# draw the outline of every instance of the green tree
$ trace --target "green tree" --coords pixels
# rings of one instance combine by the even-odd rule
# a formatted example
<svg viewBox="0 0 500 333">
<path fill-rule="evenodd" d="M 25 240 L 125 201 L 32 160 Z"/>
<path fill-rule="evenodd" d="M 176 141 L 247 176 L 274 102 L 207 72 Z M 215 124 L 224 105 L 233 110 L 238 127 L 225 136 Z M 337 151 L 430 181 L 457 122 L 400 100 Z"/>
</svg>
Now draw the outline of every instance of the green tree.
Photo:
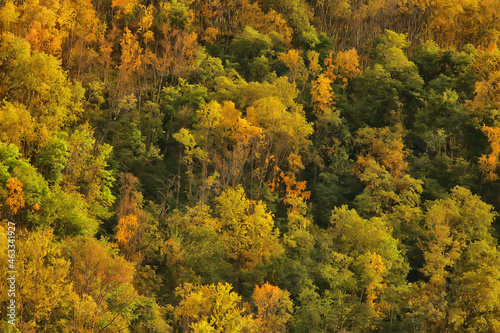
<svg viewBox="0 0 500 333">
<path fill-rule="evenodd" d="M 469 328 L 481 330 L 495 330 L 498 324 L 495 318 L 498 311 L 498 302 L 492 300 L 498 292 L 498 272 L 495 268 L 498 257 L 498 250 L 491 232 L 491 223 L 496 215 L 491 206 L 483 202 L 468 190 L 457 186 L 451 192 L 448 198 L 436 201 L 430 206 L 425 215 L 425 232 L 422 247 L 425 262 L 422 271 L 428 279 L 413 286 L 413 292 L 410 297 L 413 311 L 412 316 L 419 322 L 422 331 L 441 330 L 446 329 L 455 332 L 463 331 Z M 481 254 L 481 263 L 476 262 L 478 257 L 471 257 Z"/>
</svg>

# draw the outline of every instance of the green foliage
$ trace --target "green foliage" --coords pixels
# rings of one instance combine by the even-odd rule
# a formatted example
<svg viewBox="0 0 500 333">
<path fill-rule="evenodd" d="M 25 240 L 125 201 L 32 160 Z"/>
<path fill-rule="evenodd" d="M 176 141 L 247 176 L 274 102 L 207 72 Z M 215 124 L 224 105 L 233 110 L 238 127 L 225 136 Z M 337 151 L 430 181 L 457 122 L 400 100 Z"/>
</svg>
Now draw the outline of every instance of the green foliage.
<svg viewBox="0 0 500 333">
<path fill-rule="evenodd" d="M 454 331 L 460 331 L 471 325 L 488 331 L 497 325 L 494 315 L 498 309 L 497 302 L 487 302 L 488 306 L 482 310 L 480 315 L 475 309 L 479 309 L 469 303 L 481 295 L 487 297 L 498 292 L 498 287 L 492 279 L 498 273 L 493 269 L 485 269 L 494 266 L 498 256 L 498 250 L 491 235 L 491 223 L 496 215 L 491 206 L 483 202 L 468 190 L 457 186 L 451 192 L 448 198 L 436 201 L 427 211 L 425 215 L 425 232 L 423 240 L 423 253 L 425 264 L 422 271 L 428 278 L 428 282 L 422 282 L 415 286 L 411 297 L 415 310 L 413 314 L 425 330 L 440 328 L 447 328 Z M 477 254 L 482 253 L 482 257 L 486 262 L 478 266 L 471 265 L 470 257 L 473 253 Z M 479 294 L 472 296 L 471 291 L 478 287 L 482 289 Z M 434 313 L 433 318 L 429 317 L 429 313 Z"/>
</svg>

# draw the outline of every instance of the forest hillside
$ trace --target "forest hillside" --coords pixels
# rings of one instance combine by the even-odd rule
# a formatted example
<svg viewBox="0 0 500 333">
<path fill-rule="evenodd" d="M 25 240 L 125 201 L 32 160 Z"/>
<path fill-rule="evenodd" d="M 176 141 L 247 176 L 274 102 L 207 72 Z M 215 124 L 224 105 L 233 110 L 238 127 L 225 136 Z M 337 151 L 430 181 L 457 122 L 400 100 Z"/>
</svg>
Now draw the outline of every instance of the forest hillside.
<svg viewBox="0 0 500 333">
<path fill-rule="evenodd" d="M 500 332 L 500 250 L 498 246 L 500 201 L 500 0 L 5 0 L 0 2 L 0 261 L 0 332 L 314 332 Z"/>
</svg>

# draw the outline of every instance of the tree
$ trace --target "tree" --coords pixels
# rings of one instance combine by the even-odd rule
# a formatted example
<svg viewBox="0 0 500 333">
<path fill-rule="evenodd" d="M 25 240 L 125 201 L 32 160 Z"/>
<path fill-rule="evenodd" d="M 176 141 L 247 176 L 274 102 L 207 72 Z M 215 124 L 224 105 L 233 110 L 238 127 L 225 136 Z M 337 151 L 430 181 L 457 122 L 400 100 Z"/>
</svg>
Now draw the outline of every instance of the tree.
<svg viewBox="0 0 500 333">
<path fill-rule="evenodd" d="M 278 59 L 282 62 L 288 67 L 289 71 L 289 81 L 292 83 L 296 82 L 298 74 L 302 74 L 300 72 L 304 70 L 304 63 L 299 51 L 295 50 L 296 49 L 292 49 L 284 53 L 280 53 Z"/>
<path fill-rule="evenodd" d="M 7 187 L 10 193 L 6 200 L 6 204 L 10 207 L 9 208 L 13 215 L 17 213 L 19 209 L 23 208 L 25 205 L 25 201 L 23 197 L 23 185 L 18 179 L 14 177 L 15 178 L 10 178 L 7 182 Z"/>
<path fill-rule="evenodd" d="M 332 114 L 335 109 L 334 105 L 336 104 L 335 95 L 332 89 L 331 84 L 334 82 L 324 74 L 320 74 L 316 80 L 312 82 L 311 94 L 312 96 L 312 103 L 314 107 L 316 115 L 317 115 L 320 122 L 326 122 L 332 118 L 334 114 Z"/>
<path fill-rule="evenodd" d="M 136 306 L 135 300 L 138 296 L 132 282 L 134 277 L 135 268 L 133 264 L 127 261 L 113 250 L 107 242 L 99 241 L 92 237 L 78 237 L 72 239 L 68 239 L 64 247 L 64 251 L 72 266 L 71 272 L 67 275 L 73 286 L 75 292 L 82 300 L 75 314 L 74 325 L 77 329 L 86 327 L 91 330 L 100 330 L 104 332 L 111 332 L 123 329 L 129 325 L 134 310 Z"/>
<path fill-rule="evenodd" d="M 22 330 L 42 329 L 47 330 L 62 330 L 69 324 L 73 315 L 73 311 L 78 301 L 78 297 L 75 292 L 69 276 L 71 270 L 69 261 L 63 257 L 61 249 L 50 230 L 45 230 L 32 233 L 21 233 L 16 229 L 16 258 L 15 265 L 18 273 L 16 279 L 16 304 L 17 312 L 16 325 Z"/>
<path fill-rule="evenodd" d="M 242 187 L 227 190 L 214 200 L 216 204 L 215 211 L 217 217 L 216 226 L 220 233 L 223 244 L 225 255 L 232 263 L 236 273 L 236 277 L 235 288 L 238 288 L 240 281 L 240 271 L 252 269 L 259 263 L 263 261 L 269 260 L 271 256 L 277 256 L 283 251 L 278 240 L 279 231 L 274 228 L 274 222 L 271 213 L 267 212 L 265 205 L 261 202 L 252 201 L 247 199 Z"/>
<path fill-rule="evenodd" d="M 293 304 L 289 298 L 289 292 L 266 283 L 261 286 L 256 286 L 253 296 L 254 303 L 257 307 L 257 314 L 256 321 L 259 326 L 259 332 L 285 332 L 287 327 L 287 323 L 292 317 Z"/>
<path fill-rule="evenodd" d="M 497 90 L 496 87 L 500 81 L 500 70 L 489 74 L 487 78 L 483 78 L 475 84 L 475 95 L 473 100 L 469 100 L 466 104 L 470 109 L 471 113 L 476 120 L 477 125 L 484 124 L 491 126 L 498 126 L 499 122 L 499 116 L 498 111 L 500 107 L 500 95 Z"/>
<path fill-rule="evenodd" d="M 481 201 L 479 197 L 464 188 L 458 186 L 452 189 L 448 198 L 435 201 L 428 209 L 425 216 L 425 233 L 422 246 L 425 263 L 422 271 L 428 279 L 415 285 L 410 297 L 413 311 L 412 316 L 419 320 L 422 330 L 448 329 L 455 331 L 462 331 L 468 327 L 481 327 L 481 330 L 490 330 L 498 324 L 494 317 L 499 309 L 497 301 L 485 301 L 498 292 L 498 271 L 492 268 L 498 259 L 498 251 L 491 233 L 491 224 L 496 214 L 491 206 Z M 472 256 L 482 253 L 482 264 L 478 264 Z M 484 306 L 479 305 L 476 301 L 478 297 L 485 297 Z"/>
<path fill-rule="evenodd" d="M 479 160 L 479 164 L 484 176 L 485 181 L 494 181 L 498 179 L 498 174 L 497 176 L 496 170 L 498 166 L 500 153 L 500 130 L 497 128 L 488 127 L 483 124 L 482 130 L 487 136 L 489 142 L 492 150 L 490 154 L 481 156 Z"/>
<path fill-rule="evenodd" d="M 348 210 L 346 206 L 333 209 L 329 231 L 337 248 L 332 250 L 329 254 L 332 261 L 325 269 L 325 276 L 337 298 L 343 302 L 348 302 L 345 309 L 352 312 L 347 316 L 354 319 L 345 320 L 343 328 L 352 329 L 375 329 L 385 317 L 392 321 L 394 314 L 400 311 L 406 282 L 405 278 L 408 271 L 408 266 L 399 248 L 399 241 L 394 239 L 384 219 L 376 217 L 369 220 L 363 219 L 353 210 Z M 343 309 L 337 308 L 337 316 L 344 317 Z M 340 288 L 340 296 L 338 291 L 334 288 Z M 342 277 L 338 282 L 334 279 Z"/>
<path fill-rule="evenodd" d="M 292 30 L 288 25 L 285 18 L 280 14 L 273 10 L 271 10 L 266 13 L 263 12 L 258 3 L 251 3 L 247 0 L 242 1 L 241 7 L 237 10 L 234 24 L 236 27 L 236 31 L 241 30 L 248 26 L 260 32 L 260 33 L 268 35 L 272 33 L 278 33 L 282 35 L 286 44 L 290 43 L 292 39 Z"/>
<path fill-rule="evenodd" d="M 245 313 L 245 311 L 241 306 L 241 297 L 236 293 L 232 291 L 232 287 L 226 283 L 216 284 L 200 286 L 191 284 L 184 284 L 176 289 L 176 294 L 181 300 L 179 304 L 174 310 L 174 317 L 179 329 L 185 332 L 189 331 L 196 332 L 225 332 L 229 330 L 235 332 L 256 332 L 257 325 L 251 315 Z"/>
<path fill-rule="evenodd" d="M 358 157 L 357 163 L 362 171 L 362 169 L 367 160 L 373 159 L 385 167 L 393 176 L 401 178 L 406 172 L 408 168 L 408 164 L 405 160 L 408 153 L 405 147 L 402 138 L 403 133 L 400 123 L 393 128 L 363 128 L 357 131 L 356 143 L 361 146 L 361 153 Z"/>
<path fill-rule="evenodd" d="M 19 110 L 18 117 L 27 122 L 22 125 L 10 116 L 6 122 L 16 126 L 21 126 L 21 132 L 27 134 L 22 143 L 24 153 L 31 155 L 35 148 L 43 146 L 52 134 L 64 128 L 76 120 L 82 111 L 81 99 L 83 94 L 81 85 L 70 83 L 61 67 L 60 61 L 51 56 L 39 51 L 31 50 L 28 42 L 7 32 L 3 32 L 0 54 L 2 73 L 0 87 L 0 99 L 2 99 L 1 109 L 8 112 L 5 116 L 12 112 L 12 106 Z M 31 126 L 34 122 L 38 123 L 36 127 Z M 14 136 L 11 140 L 16 140 Z M 29 115 L 24 111 L 28 111 Z"/>
<path fill-rule="evenodd" d="M 64 67 L 69 70 L 69 76 L 78 80 L 86 83 L 98 77 L 100 61 L 100 52 L 104 46 L 104 35 L 103 31 L 106 23 L 99 18 L 100 14 L 93 5 L 92 1 L 86 0 L 72 0 L 65 3 L 65 14 L 72 18 L 65 21 L 62 28 L 67 35 L 62 44 L 62 62 Z"/>
<path fill-rule="evenodd" d="M 48 182 L 31 164 L 20 156 L 17 146 L 0 143 L 0 181 L 6 190 L 0 191 L 3 200 L 8 200 L 10 191 L 7 187 L 7 183 L 10 178 L 17 178 L 22 184 L 24 208 L 17 212 L 17 219 L 20 227 L 30 228 L 42 228 L 53 227 L 57 236 L 63 235 L 94 234 L 97 230 L 99 223 L 95 218 L 88 204 L 79 193 L 69 193 L 63 190 L 57 185 L 50 187 Z M 3 211 L 8 216 L 12 216 L 12 212 L 7 209 L 8 205 L 2 205 Z M 12 203 L 16 203 L 16 208 L 20 203 L 18 194 L 15 200 L 11 197 Z M 19 194 L 19 185 L 15 191 Z"/>
<path fill-rule="evenodd" d="M 4 31 L 11 33 L 29 42 L 31 48 L 56 57 L 60 57 L 63 43 L 68 34 L 63 27 L 65 27 L 71 19 L 71 17 L 67 2 L 61 4 L 56 1 L 50 1 L 42 3 L 36 0 L 30 0 L 20 4 L 8 1 L 1 9 L 2 14 L 0 16 Z"/>
<path fill-rule="evenodd" d="M 35 140 L 35 130 L 32 116 L 23 104 L 4 102 L 0 106 L 0 128 L 0 139 L 4 142 L 12 143 L 19 147 L 23 150 L 27 148 L 26 145 Z"/>
<path fill-rule="evenodd" d="M 81 194 L 90 205 L 92 213 L 99 217 L 109 216 L 109 208 L 115 199 L 111 192 L 111 185 L 114 179 L 112 171 L 108 169 L 107 161 L 111 153 L 112 147 L 107 144 L 97 145 L 96 141 L 93 137 L 93 132 L 88 125 L 82 125 L 73 132 L 68 140 L 68 161 L 63 172 L 62 188 L 69 192 L 77 192 Z"/>
<path fill-rule="evenodd" d="M 234 281 L 235 275 L 232 264 L 227 261 L 224 245 L 221 239 L 220 230 L 215 227 L 219 224 L 212 215 L 211 208 L 205 204 L 200 202 L 195 206 L 182 211 L 174 210 L 167 218 L 167 227 L 165 238 L 160 247 L 160 257 L 165 268 L 165 283 L 171 291 L 184 282 L 210 284 L 220 281 Z"/>
</svg>

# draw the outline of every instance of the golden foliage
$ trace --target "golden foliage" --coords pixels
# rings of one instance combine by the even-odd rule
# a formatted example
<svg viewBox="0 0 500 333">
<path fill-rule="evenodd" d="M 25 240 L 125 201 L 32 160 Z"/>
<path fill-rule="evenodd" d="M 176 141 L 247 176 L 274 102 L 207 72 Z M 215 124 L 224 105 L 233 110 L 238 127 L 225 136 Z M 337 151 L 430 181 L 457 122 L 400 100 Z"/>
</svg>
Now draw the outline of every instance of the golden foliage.
<svg viewBox="0 0 500 333">
<path fill-rule="evenodd" d="M 138 0 L 112 0 L 112 7 L 117 9 L 119 16 L 123 15 L 127 15 L 132 12 L 133 8 L 138 4 Z"/>
<path fill-rule="evenodd" d="M 483 155 L 479 158 L 479 162 L 480 168 L 483 173 L 485 181 L 491 182 L 498 179 L 497 169 L 499 164 L 500 152 L 500 129 L 496 127 L 490 127 L 483 125 L 482 130 L 486 135 L 490 144 L 491 149 L 491 153 L 487 155 Z"/>
<path fill-rule="evenodd" d="M 120 219 L 118 223 L 116 237 L 120 245 L 127 248 L 129 241 L 134 237 L 138 227 L 138 223 L 136 215 L 129 215 Z"/>
<path fill-rule="evenodd" d="M 261 9 L 258 2 L 251 3 L 249 0 L 243 0 L 241 6 L 237 12 L 234 24 L 240 29 L 242 29 L 246 26 L 248 26 L 263 34 L 269 34 L 273 32 L 276 32 L 282 35 L 286 44 L 289 45 L 292 39 L 292 29 L 287 24 L 286 20 L 281 14 L 277 13 L 273 10 L 271 10 L 266 13 Z"/>
<path fill-rule="evenodd" d="M 19 179 L 15 177 L 8 179 L 7 183 L 7 187 L 9 190 L 9 195 L 6 202 L 10 209 L 12 214 L 16 214 L 20 209 L 25 207 L 25 202 L 23 194 L 23 185 Z"/>
<path fill-rule="evenodd" d="M 271 213 L 267 211 L 266 206 L 260 201 L 258 202 L 247 199 L 242 186 L 235 189 L 228 189 L 215 199 L 216 203 L 216 211 L 219 215 L 221 235 L 226 256 L 234 260 L 236 270 L 245 269 L 251 269 L 261 262 L 266 261 L 273 255 L 279 255 L 283 250 L 278 240 L 279 230 L 274 227 L 274 222 Z"/>
<path fill-rule="evenodd" d="M 329 109 L 331 110 L 335 104 L 335 96 L 331 85 L 333 81 L 325 74 L 320 74 L 316 80 L 312 82 L 312 87 L 311 92 L 313 105 L 318 116 L 324 113 Z"/>
<path fill-rule="evenodd" d="M 254 303 L 257 307 L 257 315 L 256 320 L 259 326 L 259 332 L 286 332 L 287 324 L 290 320 L 292 316 L 293 306 L 292 302 L 289 297 L 290 293 L 268 283 L 266 283 L 260 286 L 256 286 L 252 297 Z"/>
<path fill-rule="evenodd" d="M 403 177 L 408 169 L 408 164 L 405 160 L 408 153 L 402 140 L 402 129 L 400 125 L 398 125 L 394 128 L 387 127 L 378 129 L 372 128 L 364 128 L 359 130 L 357 136 L 356 141 L 361 147 L 361 154 L 358 155 L 357 165 L 363 169 L 367 160 L 373 159 L 382 165 L 394 176 L 399 178 Z"/>
<path fill-rule="evenodd" d="M 295 49 L 291 49 L 284 53 L 280 53 L 278 59 L 281 61 L 288 67 L 289 71 L 289 78 L 290 82 L 295 82 L 298 74 L 301 69 L 303 66 L 303 61 L 299 51 Z"/>
</svg>

